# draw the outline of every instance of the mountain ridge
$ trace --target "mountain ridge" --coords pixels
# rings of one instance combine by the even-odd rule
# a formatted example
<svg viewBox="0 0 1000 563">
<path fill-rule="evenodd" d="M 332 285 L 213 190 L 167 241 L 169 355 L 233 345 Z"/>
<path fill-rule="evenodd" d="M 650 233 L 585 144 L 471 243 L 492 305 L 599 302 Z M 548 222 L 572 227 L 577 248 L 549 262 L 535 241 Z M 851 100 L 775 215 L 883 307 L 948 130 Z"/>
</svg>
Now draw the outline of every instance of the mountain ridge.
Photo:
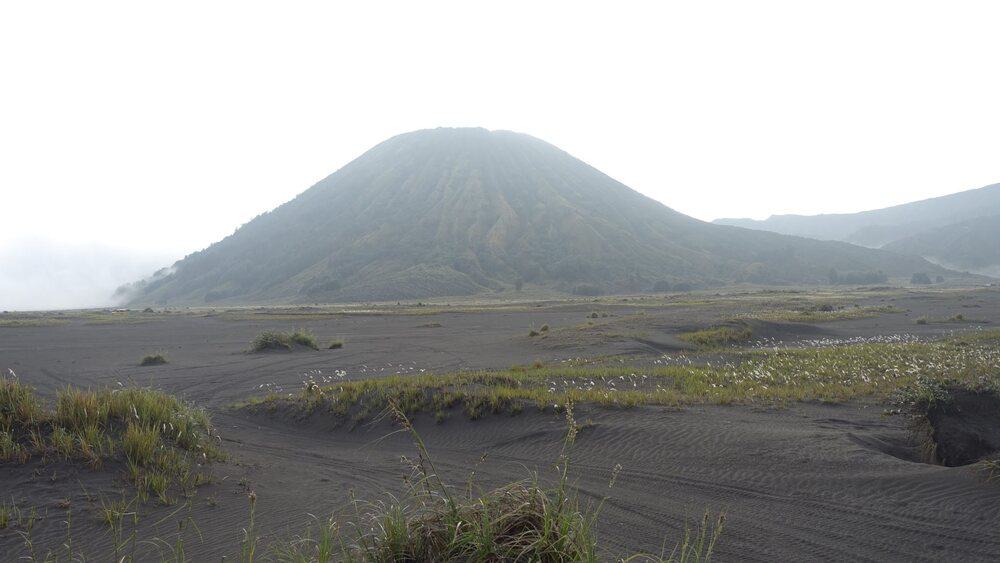
<svg viewBox="0 0 1000 563">
<path fill-rule="evenodd" d="M 985 216 L 1000 214 L 1000 184 L 992 184 L 984 187 L 882 208 L 853 213 L 807 215 L 793 214 L 773 215 L 764 220 L 736 218 L 720 218 L 712 222 L 716 224 L 750 228 L 825 240 L 837 240 L 877 248 L 902 237 L 912 235 L 927 229 Z"/>
</svg>

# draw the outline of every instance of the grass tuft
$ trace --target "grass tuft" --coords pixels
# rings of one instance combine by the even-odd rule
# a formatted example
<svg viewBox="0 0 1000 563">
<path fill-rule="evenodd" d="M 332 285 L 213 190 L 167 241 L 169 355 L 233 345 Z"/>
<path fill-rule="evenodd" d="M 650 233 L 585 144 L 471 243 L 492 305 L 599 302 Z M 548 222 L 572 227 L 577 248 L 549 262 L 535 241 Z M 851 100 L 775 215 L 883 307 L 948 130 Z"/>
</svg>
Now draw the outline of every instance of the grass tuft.
<svg viewBox="0 0 1000 563">
<path fill-rule="evenodd" d="M 0 460 L 25 463 L 34 454 L 46 460 L 56 459 L 81 461 L 94 470 L 111 460 L 122 461 L 129 469 L 129 480 L 143 491 L 150 490 L 163 501 L 167 498 L 167 490 L 172 487 L 189 491 L 198 480 L 199 468 L 207 463 L 223 459 L 224 455 L 216 445 L 218 439 L 206 413 L 168 394 L 148 388 L 129 388 L 93 390 L 82 390 L 68 386 L 57 394 L 54 411 L 43 409 L 35 397 L 33 389 L 20 383 L 13 376 L 0 378 Z"/>
<path fill-rule="evenodd" d="M 293 349 L 295 344 L 318 350 L 319 348 L 315 338 L 311 333 L 303 329 L 296 329 L 294 332 L 264 331 L 258 334 L 251 343 L 250 348 L 250 352 L 261 352 L 271 350 L 284 350 L 289 351 Z"/>
<path fill-rule="evenodd" d="M 161 353 L 154 354 L 150 354 L 143 357 L 140 362 L 139 366 L 145 366 L 160 365 L 168 363 L 166 357 Z"/>
</svg>

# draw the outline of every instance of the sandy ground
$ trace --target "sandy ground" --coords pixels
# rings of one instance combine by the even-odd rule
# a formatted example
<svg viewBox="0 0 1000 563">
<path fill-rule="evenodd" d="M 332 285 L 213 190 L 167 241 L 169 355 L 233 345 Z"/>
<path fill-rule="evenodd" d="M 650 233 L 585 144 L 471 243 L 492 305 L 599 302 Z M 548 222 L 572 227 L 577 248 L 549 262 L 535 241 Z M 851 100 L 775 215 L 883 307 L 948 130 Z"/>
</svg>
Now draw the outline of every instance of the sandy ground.
<svg viewBox="0 0 1000 563">
<path fill-rule="evenodd" d="M 236 554 L 247 519 L 247 488 L 258 494 L 258 523 L 266 537 L 298 532 L 312 518 L 343 512 L 351 491 L 366 501 L 403 489 L 401 456 L 416 453 L 409 439 L 384 423 L 350 430 L 320 424 L 303 425 L 234 410 L 233 403 L 268 390 L 297 392 L 305 378 L 345 370 L 350 378 L 491 367 L 582 357 L 617 356 L 638 362 L 680 346 L 675 333 L 721 321 L 744 304 L 706 303 L 655 304 L 642 301 L 552 304 L 491 311 L 332 316 L 304 319 L 174 315 L 147 322 L 94 324 L 74 320 L 64 326 L 0 328 L 0 369 L 11 369 L 49 398 L 64 385 L 94 386 L 133 382 L 174 392 L 210 409 L 234 461 L 216 466 L 216 483 L 202 489 L 189 506 L 141 506 L 140 531 L 172 540 L 184 520 L 185 550 L 193 560 L 215 560 Z M 946 468 L 918 462 L 899 418 L 884 417 L 880 405 L 859 403 L 841 406 L 800 404 L 784 408 L 720 407 L 609 409 L 581 408 L 576 418 L 594 422 L 580 436 L 573 454 L 573 477 L 585 499 L 608 498 L 600 519 L 600 534 L 611 555 L 672 546 L 687 523 L 697 521 L 705 511 L 725 511 L 729 522 L 718 547 L 719 560 L 997 560 L 1000 554 L 1000 487 L 985 482 L 969 468 Z M 469 422 L 457 414 L 441 425 L 418 419 L 418 426 L 443 474 L 461 488 L 474 470 L 476 486 L 487 488 L 537 472 L 550 479 L 566 425 L 560 417 L 527 411 L 520 416 L 495 416 Z M 95 514 L 100 496 L 123 488 L 114 470 L 96 472 L 61 464 L 20 466 L 0 465 L 0 500 L 36 507 L 45 517 L 37 522 L 30 537 L 38 551 L 57 550 L 104 561 L 111 538 Z M 886 292 L 849 297 L 860 305 L 892 305 L 908 312 L 819 324 L 767 323 L 757 330 L 786 342 L 906 334 L 925 338 L 1000 323 L 1000 292 L 993 290 L 928 292 Z M 254 335 L 264 329 L 284 329 L 303 326 L 322 339 L 344 338 L 344 349 L 256 355 L 243 352 Z M 25 554 L 25 537 L 11 528 L 0 531 L 0 550 L 12 559 Z M 170 364 L 140 369 L 138 359 L 151 351 L 165 351 Z M 579 328 L 593 310 L 610 314 L 594 322 L 613 323 L 605 332 Z M 915 318 L 943 319 L 959 313 L 976 322 L 916 324 Z M 527 338 L 528 328 L 551 325 L 551 338 Z M 616 463 L 623 467 L 613 488 L 607 486 Z M 139 552 L 152 558 L 156 545 L 138 545 Z M 68 519 L 74 545 L 65 549 Z"/>
</svg>

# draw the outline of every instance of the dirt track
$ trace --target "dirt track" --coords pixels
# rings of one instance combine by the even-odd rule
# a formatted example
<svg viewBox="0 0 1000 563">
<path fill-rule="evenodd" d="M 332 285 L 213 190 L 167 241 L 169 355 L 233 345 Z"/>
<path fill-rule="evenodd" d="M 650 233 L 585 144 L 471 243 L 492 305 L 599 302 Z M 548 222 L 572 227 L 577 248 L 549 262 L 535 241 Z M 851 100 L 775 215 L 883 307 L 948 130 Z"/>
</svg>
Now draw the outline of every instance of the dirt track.
<svg viewBox="0 0 1000 563">
<path fill-rule="evenodd" d="M 723 319 L 731 306 L 640 307 L 629 304 L 578 304 L 489 312 L 449 312 L 431 315 L 341 315 L 315 320 L 236 320 L 182 314 L 144 323 L 0 328 L 0 369 L 10 368 L 49 397 L 63 385 L 113 385 L 122 380 L 154 385 L 208 407 L 235 460 L 216 468 L 217 484 L 202 489 L 189 511 L 204 540 L 188 532 L 187 555 L 200 561 L 235 554 L 247 517 L 246 486 L 258 494 L 258 520 L 265 534 L 297 533 L 312 514 L 323 517 L 345 506 L 350 489 L 369 501 L 402 488 L 400 456 L 415 453 L 407 437 L 399 434 L 380 440 L 393 429 L 385 424 L 351 430 L 293 424 L 231 410 L 230 404 L 266 390 L 298 391 L 306 374 L 345 370 L 349 377 L 376 377 L 383 374 L 499 367 L 584 356 L 623 355 L 637 360 L 656 352 L 647 342 L 675 345 L 674 332 Z M 946 468 L 917 462 L 900 419 L 883 417 L 881 406 L 861 404 L 834 406 L 802 404 L 782 409 L 743 407 L 643 408 L 621 411 L 582 407 L 576 417 L 595 423 L 581 433 L 574 455 L 573 475 L 583 495 L 596 501 L 608 495 L 599 530 L 611 553 L 658 549 L 678 539 L 685 521 L 697 521 L 706 510 L 729 514 L 718 552 L 721 560 L 987 560 L 1000 558 L 1000 487 L 986 484 L 968 468 Z M 566 428 L 559 416 L 528 412 L 518 416 L 494 416 L 470 423 L 457 415 L 440 425 L 421 419 L 417 424 L 439 466 L 454 484 L 462 487 L 474 467 L 478 485 L 487 488 L 537 471 L 546 479 Z M 75 547 L 97 560 L 110 541 L 88 498 L 120 489 L 109 474 L 62 467 L 5 466 L 0 467 L 0 496 L 49 511 L 32 532 L 35 545 L 56 549 L 64 541 L 66 517 L 56 501 L 70 499 Z M 861 305 L 892 305 L 910 312 L 810 326 L 782 323 L 767 326 L 784 341 L 905 333 L 926 336 L 976 328 L 973 323 L 916 325 L 916 317 L 944 318 L 963 311 L 969 319 L 1000 322 L 1000 295 L 996 291 L 873 297 Z M 304 326 L 323 338 L 345 338 L 343 350 L 254 355 L 241 352 L 260 329 Z M 141 527 L 168 539 L 188 511 L 177 507 L 151 506 L 144 507 Z M 567 331 L 560 340 L 557 329 L 577 327 L 597 308 L 613 315 L 600 322 L 620 323 L 597 339 Z M 22 555 L 24 539 L 10 529 L 0 531 L 0 550 Z M 164 350 L 171 364 L 143 369 L 135 365 L 143 353 Z M 554 335 L 545 341 L 525 336 L 529 327 L 551 324 Z M 615 463 L 623 466 L 613 490 L 607 484 Z"/>
</svg>

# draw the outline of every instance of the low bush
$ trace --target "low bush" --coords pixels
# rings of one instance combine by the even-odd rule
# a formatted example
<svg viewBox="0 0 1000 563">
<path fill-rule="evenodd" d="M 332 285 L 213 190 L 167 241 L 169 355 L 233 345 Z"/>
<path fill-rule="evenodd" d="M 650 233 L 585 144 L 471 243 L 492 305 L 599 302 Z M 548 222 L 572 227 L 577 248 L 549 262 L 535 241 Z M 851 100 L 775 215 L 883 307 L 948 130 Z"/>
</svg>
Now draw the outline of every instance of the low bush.
<svg viewBox="0 0 1000 563">
<path fill-rule="evenodd" d="M 144 356 L 141 360 L 139 366 L 144 366 L 160 365 L 168 363 L 166 357 L 161 353 L 157 353 Z"/>
<path fill-rule="evenodd" d="M 268 331 L 264 331 L 258 334 L 251 343 L 250 348 L 250 352 L 261 352 L 271 350 L 282 350 L 291 351 L 296 344 L 310 348 L 317 351 L 319 348 L 315 338 L 311 333 L 302 329 L 298 329 L 293 332 Z"/>
</svg>

